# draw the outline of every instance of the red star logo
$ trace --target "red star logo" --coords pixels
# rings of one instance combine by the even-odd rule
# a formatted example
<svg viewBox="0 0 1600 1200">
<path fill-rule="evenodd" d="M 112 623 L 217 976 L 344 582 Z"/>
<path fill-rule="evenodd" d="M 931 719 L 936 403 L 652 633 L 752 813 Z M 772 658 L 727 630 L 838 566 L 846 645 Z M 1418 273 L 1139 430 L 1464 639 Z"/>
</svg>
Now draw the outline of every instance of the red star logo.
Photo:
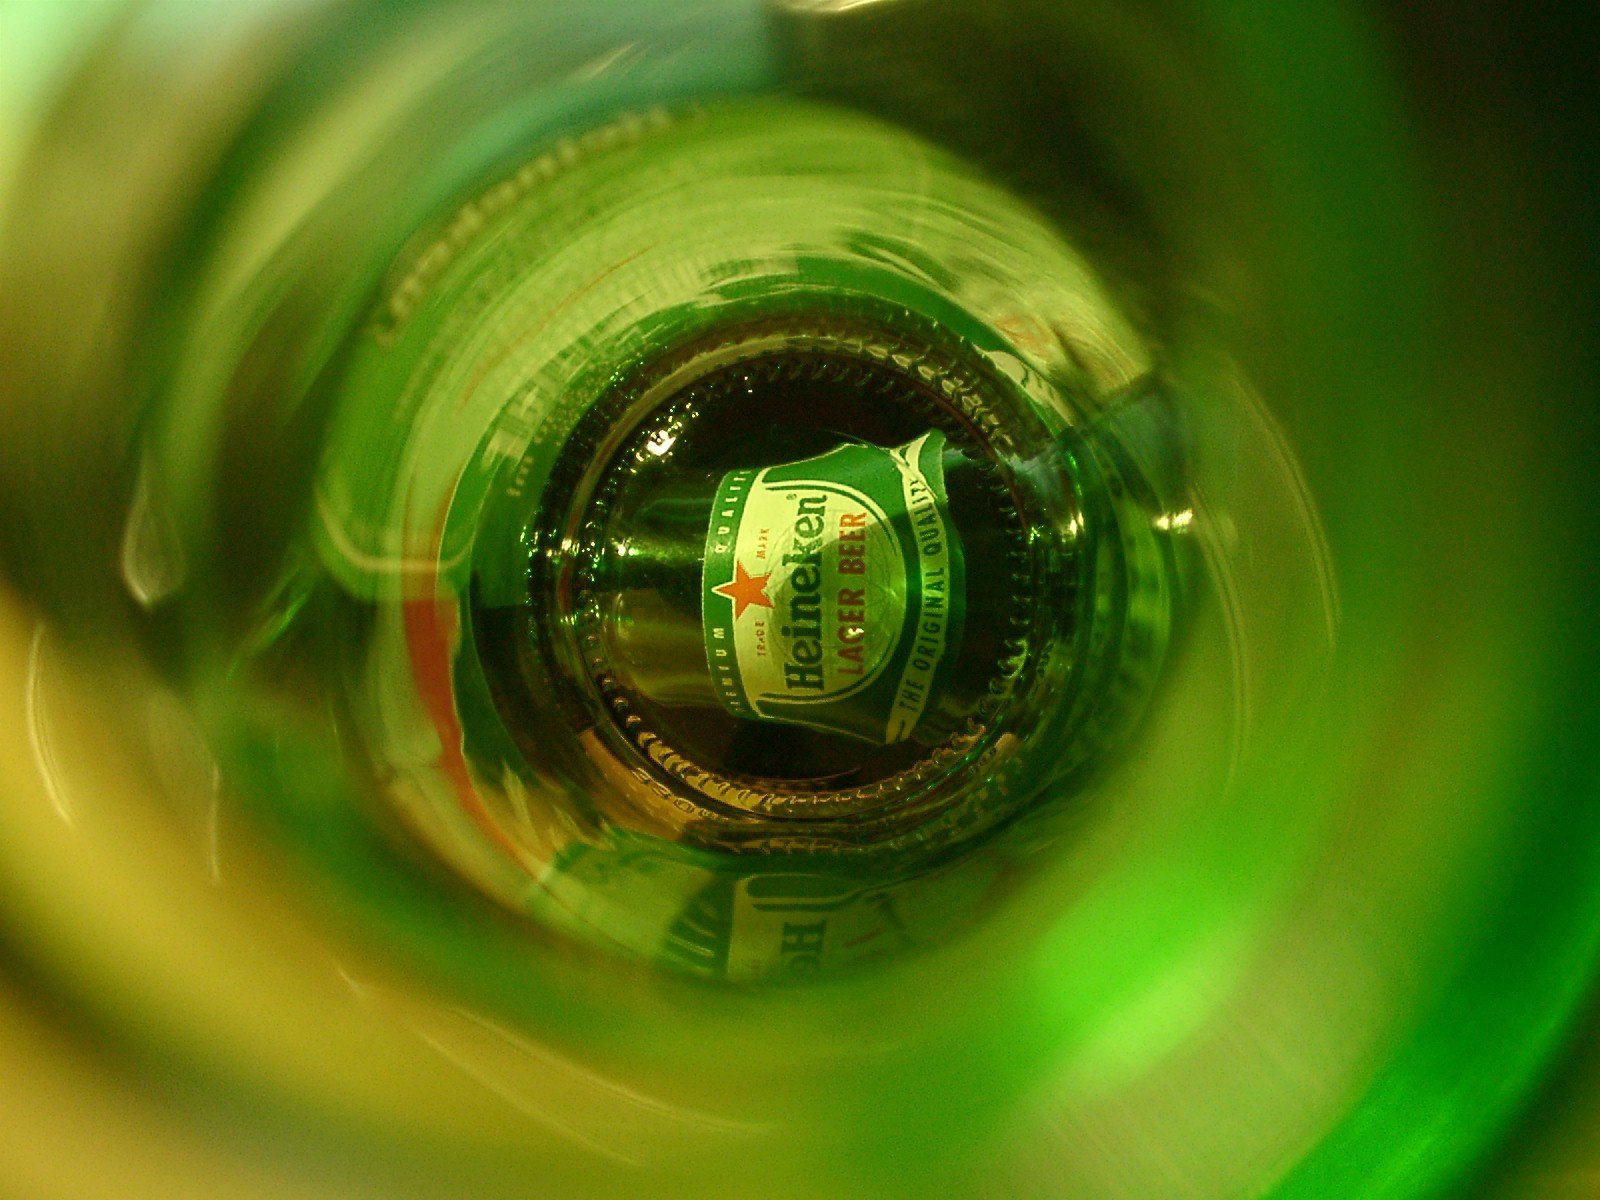
<svg viewBox="0 0 1600 1200">
<path fill-rule="evenodd" d="M 770 573 L 756 577 L 748 574 L 742 564 L 735 561 L 735 579 L 712 589 L 715 593 L 731 600 L 734 604 L 734 620 L 738 619 L 748 606 L 756 606 L 770 609 L 774 606 L 765 592 Z"/>
</svg>

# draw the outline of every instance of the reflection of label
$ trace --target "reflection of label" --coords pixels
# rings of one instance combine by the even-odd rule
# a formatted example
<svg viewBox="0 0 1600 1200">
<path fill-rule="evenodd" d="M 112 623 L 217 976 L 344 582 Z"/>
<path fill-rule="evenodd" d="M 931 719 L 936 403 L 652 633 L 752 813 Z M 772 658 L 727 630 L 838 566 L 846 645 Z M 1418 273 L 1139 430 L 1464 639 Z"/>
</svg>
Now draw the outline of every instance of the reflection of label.
<svg viewBox="0 0 1600 1200">
<path fill-rule="evenodd" d="M 730 472 L 718 487 L 708 530 L 702 592 L 702 618 L 708 663 L 720 702 L 738 717 L 785 721 L 892 744 L 910 736 L 929 703 L 942 664 L 955 651 L 965 600 L 961 550 L 948 516 L 943 474 L 943 434 L 933 432 L 902 448 L 846 444 L 820 457 L 778 467 Z"/>
<path fill-rule="evenodd" d="M 882 891 L 823 876 L 772 874 L 750 876 L 737 882 L 733 893 L 725 974 L 732 979 L 796 980 L 865 960 L 905 946 L 905 939 L 892 914 L 890 898 Z"/>
</svg>

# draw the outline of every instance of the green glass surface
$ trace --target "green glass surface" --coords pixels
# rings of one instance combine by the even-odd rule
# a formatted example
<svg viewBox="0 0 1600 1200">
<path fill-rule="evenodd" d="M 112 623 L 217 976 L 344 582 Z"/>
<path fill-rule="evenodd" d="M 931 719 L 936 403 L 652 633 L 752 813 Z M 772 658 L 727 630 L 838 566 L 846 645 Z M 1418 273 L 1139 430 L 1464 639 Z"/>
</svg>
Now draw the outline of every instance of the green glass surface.
<svg viewBox="0 0 1600 1200">
<path fill-rule="evenodd" d="M 1459 40 L 1395 11 L 1339 3 L 947 4 L 901 1 L 145 4 L 110 19 L 67 68 L 49 67 L 46 5 L 0 7 L 6 42 L 38 47 L 0 151 L 0 678 L 0 1064 L 10 1064 L 0 1186 L 46 1195 L 114 1195 L 77 1147 L 99 1137 L 147 1194 L 210 1195 L 1384 1198 L 1537 1194 L 1483 1168 L 1508 1143 L 1590 999 L 1600 935 L 1596 704 L 1593 233 L 1571 115 L 1515 124 L 1538 64 L 1495 63 L 1502 13 L 1445 13 Z M 926 345 L 997 470 L 1035 481 L 1024 520 L 1038 585 L 1011 704 L 982 738 L 897 788 L 892 818 L 855 795 L 838 801 L 825 839 L 784 788 L 699 793 L 630 758 L 629 726 L 585 692 L 581 614 L 563 598 L 584 505 L 615 451 L 694 442 L 668 369 L 734 329 L 781 329 L 769 353 Z M 925 430 L 869 396 L 803 420 L 759 388 L 721 431 L 730 468 L 802 461 L 846 436 L 896 447 Z M 785 785 L 864 761 L 820 740 L 792 751 Z M 999 609 L 994 571 L 978 573 L 967 617 Z"/>
</svg>

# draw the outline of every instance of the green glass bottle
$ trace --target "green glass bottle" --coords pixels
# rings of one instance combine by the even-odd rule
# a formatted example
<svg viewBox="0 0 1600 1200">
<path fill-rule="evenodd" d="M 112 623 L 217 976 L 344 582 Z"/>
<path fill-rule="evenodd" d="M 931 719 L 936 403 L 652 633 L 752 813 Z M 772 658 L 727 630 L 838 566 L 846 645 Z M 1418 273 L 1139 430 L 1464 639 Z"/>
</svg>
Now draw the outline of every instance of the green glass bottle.
<svg viewBox="0 0 1600 1200">
<path fill-rule="evenodd" d="M 22 1114 L 0 1158 L 0 1193 L 255 1195 L 300 1185 L 405 1195 L 1084 1195 L 1305 1198 L 1455 1195 L 1552 1062 L 1596 965 L 1600 829 L 1593 820 L 1597 629 L 1581 578 L 1596 541 L 1583 356 L 1593 339 L 1569 214 L 1589 211 L 1561 129 L 1482 98 L 1551 95 L 1550 55 L 1495 13 L 1367 19 L 1351 4 L 587 0 L 577 3 L 139 4 L 67 73 L 53 107 L 1 103 L 0 356 L 0 675 L 13 684 L 1 733 L 1 1107 Z M 7 4 L 0 96 L 59 76 L 26 29 L 54 4 Z M 827 976 L 806 991 L 700 986 Z M 1581 58 L 1565 13 L 1542 23 Z"/>
<path fill-rule="evenodd" d="M 469 696 L 476 671 L 500 718 L 475 724 L 510 731 L 572 729 L 573 766 L 604 781 L 586 793 L 598 823 L 737 858 L 709 867 L 709 893 L 744 892 L 753 872 L 833 875 L 823 890 L 898 889 L 935 862 L 1030 809 L 1045 780 L 1087 770 L 1117 747 L 1151 696 L 1171 634 L 1177 588 L 1172 532 L 1154 522 L 1163 496 L 1182 494 L 1182 453 L 1167 393 L 1147 380 L 1114 396 L 1093 421 L 1052 432 L 971 343 L 908 312 L 864 305 L 841 291 L 796 305 L 751 305 L 748 315 L 680 336 L 592 399 L 556 448 L 540 443 L 506 476 L 546 481 L 504 508 L 526 518 L 489 523 L 481 545 L 505 550 L 513 527 L 527 574 L 512 594 L 500 576 L 513 555 L 484 553 L 454 692 Z M 479 754 L 480 776 L 537 754 L 555 740 L 545 735 L 535 747 Z"/>
<path fill-rule="evenodd" d="M 1029 606 L 1028 546 L 1016 501 L 994 465 L 936 428 L 898 447 L 851 441 L 797 462 L 757 462 L 726 472 L 699 467 L 654 472 L 630 461 L 606 512 L 585 586 L 600 616 L 601 670 L 612 672 L 618 686 L 654 706 L 696 709 L 701 721 L 731 717 L 739 723 L 729 752 L 784 772 L 785 749 L 803 743 L 834 762 L 852 753 L 841 739 L 861 742 L 860 756 L 908 741 L 931 748 L 977 719 L 1004 689 Z M 794 393 L 772 403 L 824 405 L 820 392 L 900 393 L 900 402 L 933 406 L 910 379 L 844 357 L 798 351 L 735 365 L 691 386 L 684 402 L 712 406 L 729 390 Z M 804 427 L 788 435 L 801 444 L 824 431 Z"/>
</svg>

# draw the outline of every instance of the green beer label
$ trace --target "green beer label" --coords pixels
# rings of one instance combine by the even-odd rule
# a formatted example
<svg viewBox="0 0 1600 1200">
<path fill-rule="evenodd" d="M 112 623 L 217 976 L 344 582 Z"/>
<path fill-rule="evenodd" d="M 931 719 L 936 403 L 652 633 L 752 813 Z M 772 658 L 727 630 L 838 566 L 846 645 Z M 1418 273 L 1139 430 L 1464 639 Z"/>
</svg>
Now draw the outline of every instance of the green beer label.
<svg viewBox="0 0 1600 1200">
<path fill-rule="evenodd" d="M 720 702 L 736 716 L 799 724 L 888 744 L 911 737 L 958 645 L 965 603 L 962 553 L 949 517 L 943 470 L 944 435 L 934 431 L 901 448 L 846 444 L 814 459 L 764 469 L 731 471 L 719 484 L 708 530 L 702 582 L 702 622 L 708 663 Z"/>
</svg>

